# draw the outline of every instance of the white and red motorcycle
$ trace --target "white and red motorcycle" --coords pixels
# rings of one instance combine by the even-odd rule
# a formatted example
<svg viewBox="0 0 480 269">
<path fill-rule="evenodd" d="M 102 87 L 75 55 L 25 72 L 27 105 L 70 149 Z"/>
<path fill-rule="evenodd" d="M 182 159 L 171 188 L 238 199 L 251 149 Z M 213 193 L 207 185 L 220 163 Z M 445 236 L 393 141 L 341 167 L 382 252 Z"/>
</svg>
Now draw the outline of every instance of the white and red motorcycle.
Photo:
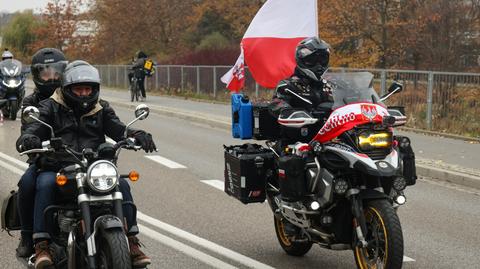
<svg viewBox="0 0 480 269">
<path fill-rule="evenodd" d="M 245 194 L 249 199 L 252 193 L 262 197 L 257 191 L 262 190 L 261 185 L 265 186 L 265 196 L 274 214 L 274 226 L 280 245 L 289 255 L 302 256 L 310 250 L 314 243 L 328 249 L 339 250 L 352 249 L 358 268 L 401 268 L 403 261 L 403 235 L 396 208 L 406 202 L 403 191 L 407 185 L 413 185 L 416 179 L 414 159 L 408 137 L 394 136 L 393 127 L 404 124 L 404 115 L 391 116 L 382 101 L 391 95 L 402 90 L 402 84 L 395 83 L 391 86 L 387 95 L 381 99 L 372 87 L 373 75 L 367 72 L 356 73 L 331 73 L 324 75 L 332 86 L 333 103 L 330 114 L 322 127 L 302 141 L 291 144 L 285 144 L 279 140 L 270 141 L 266 143 L 272 154 L 268 155 L 265 151 L 252 158 L 253 167 L 258 169 L 254 175 L 245 175 L 243 186 L 251 189 Z M 310 112 L 299 110 L 280 114 L 278 121 L 281 130 L 291 131 L 297 129 L 299 133 L 307 134 L 310 128 L 318 124 L 318 118 L 312 117 Z M 234 196 L 233 188 L 227 191 L 227 184 L 231 185 L 234 162 L 226 162 L 226 191 Z M 248 178 L 255 178 L 256 182 L 265 177 L 264 184 L 252 184 Z M 244 150 L 240 158 L 247 159 L 248 152 Z M 225 155 L 233 155 L 232 150 Z M 257 199 L 251 202 L 257 202 L 263 199 Z"/>
</svg>

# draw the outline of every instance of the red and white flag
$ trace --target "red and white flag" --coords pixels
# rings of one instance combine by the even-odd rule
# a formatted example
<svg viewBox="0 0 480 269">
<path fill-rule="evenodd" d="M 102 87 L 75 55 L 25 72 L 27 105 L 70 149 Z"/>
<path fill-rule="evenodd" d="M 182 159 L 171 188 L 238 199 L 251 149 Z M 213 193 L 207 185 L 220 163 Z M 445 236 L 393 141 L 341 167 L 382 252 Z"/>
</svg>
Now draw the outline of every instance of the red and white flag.
<svg viewBox="0 0 480 269">
<path fill-rule="evenodd" d="M 318 36 L 317 0 L 268 0 L 259 10 L 249 26 L 242 40 L 241 46 L 243 50 L 245 61 L 253 77 L 257 83 L 266 88 L 274 88 L 280 80 L 284 79 L 292 75 L 295 67 L 295 49 L 299 42 L 307 37 Z"/>
<path fill-rule="evenodd" d="M 242 50 L 241 48 L 241 53 L 236 62 L 234 66 L 225 74 L 221 77 L 221 81 L 227 84 L 227 89 L 237 92 L 242 88 L 244 87 L 245 81 L 244 60 L 243 48 Z"/>
</svg>

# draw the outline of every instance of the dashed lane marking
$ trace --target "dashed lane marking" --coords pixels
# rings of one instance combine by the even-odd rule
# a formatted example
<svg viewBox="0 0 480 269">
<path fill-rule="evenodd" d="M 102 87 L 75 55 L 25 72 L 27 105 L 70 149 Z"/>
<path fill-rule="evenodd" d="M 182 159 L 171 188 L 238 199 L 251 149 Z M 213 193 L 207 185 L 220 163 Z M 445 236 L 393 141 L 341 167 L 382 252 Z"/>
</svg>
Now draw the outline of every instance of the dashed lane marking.
<svg viewBox="0 0 480 269">
<path fill-rule="evenodd" d="M 145 157 L 151 160 L 161 164 L 172 169 L 183 169 L 187 167 L 185 166 L 170 160 L 164 157 L 157 155 L 146 155 Z"/>
<path fill-rule="evenodd" d="M 224 191 L 224 182 L 220 180 L 201 180 L 201 182 L 202 182 L 213 187 L 222 191 Z"/>
</svg>

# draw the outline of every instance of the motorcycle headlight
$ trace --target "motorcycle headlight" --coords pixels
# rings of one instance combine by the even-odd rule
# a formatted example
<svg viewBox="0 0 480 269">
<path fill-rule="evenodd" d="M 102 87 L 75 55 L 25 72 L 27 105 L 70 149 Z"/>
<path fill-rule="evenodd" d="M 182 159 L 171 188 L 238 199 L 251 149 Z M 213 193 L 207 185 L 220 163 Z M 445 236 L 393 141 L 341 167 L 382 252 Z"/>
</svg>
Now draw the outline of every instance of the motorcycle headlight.
<svg viewBox="0 0 480 269">
<path fill-rule="evenodd" d="M 118 170 L 114 164 L 108 161 L 103 160 L 99 160 L 90 165 L 89 169 L 87 171 L 87 182 L 90 188 L 95 191 L 103 193 L 111 191 L 117 185 L 119 176 Z"/>
<path fill-rule="evenodd" d="M 3 80 L 2 83 L 6 86 L 10 88 L 14 88 L 18 87 L 21 83 L 21 80 L 17 79 L 8 79 L 7 81 Z"/>
<path fill-rule="evenodd" d="M 369 150 L 379 148 L 387 148 L 391 146 L 392 144 L 392 134 L 388 132 L 380 132 L 378 133 L 363 133 L 358 136 L 358 144 L 360 149 L 363 150 Z"/>
</svg>

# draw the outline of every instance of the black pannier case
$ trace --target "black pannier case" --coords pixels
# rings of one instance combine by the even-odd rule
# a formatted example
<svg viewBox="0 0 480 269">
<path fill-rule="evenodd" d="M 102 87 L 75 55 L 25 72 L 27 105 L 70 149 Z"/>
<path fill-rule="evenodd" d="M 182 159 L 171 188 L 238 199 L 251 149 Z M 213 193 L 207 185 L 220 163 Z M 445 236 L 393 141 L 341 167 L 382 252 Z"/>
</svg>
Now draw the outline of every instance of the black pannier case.
<svg viewBox="0 0 480 269">
<path fill-rule="evenodd" d="M 306 162 L 302 157 L 295 155 L 289 155 L 287 156 L 283 156 L 278 159 L 278 178 L 280 190 L 283 199 L 287 201 L 297 201 L 301 199 L 306 193 L 306 185 L 305 168 Z"/>
<path fill-rule="evenodd" d="M 272 140 L 280 138 L 281 132 L 280 128 L 280 124 L 277 122 L 277 118 L 272 115 L 269 110 L 269 103 L 257 103 L 253 105 L 253 138 L 257 140 Z"/>
<path fill-rule="evenodd" d="M 266 187 L 267 177 L 272 175 L 274 163 L 273 153 L 268 149 L 256 144 L 243 144 L 245 145 L 228 146 L 224 146 L 225 151 L 224 155 L 225 161 L 224 177 L 225 181 L 224 191 L 231 196 L 239 200 L 244 204 L 265 202 L 266 196 Z"/>
</svg>

